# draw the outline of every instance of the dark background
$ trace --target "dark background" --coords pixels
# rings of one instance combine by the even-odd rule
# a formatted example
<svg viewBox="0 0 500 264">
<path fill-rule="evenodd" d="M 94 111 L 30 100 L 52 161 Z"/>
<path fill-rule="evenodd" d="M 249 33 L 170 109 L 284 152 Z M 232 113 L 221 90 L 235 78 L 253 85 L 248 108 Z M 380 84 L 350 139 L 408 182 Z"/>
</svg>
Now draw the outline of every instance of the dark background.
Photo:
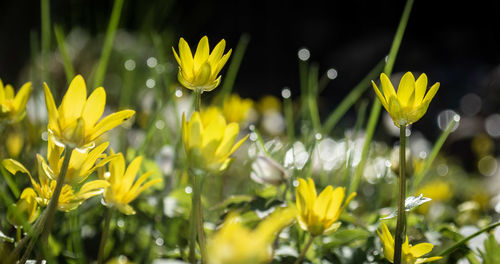
<svg viewBox="0 0 500 264">
<path fill-rule="evenodd" d="M 257 98 L 266 93 L 278 95 L 284 86 L 290 86 L 295 97 L 299 91 L 297 50 L 305 46 L 311 51 L 311 61 L 319 63 L 321 74 L 333 66 L 338 72 L 338 78 L 332 81 L 321 95 L 321 104 L 325 106 L 322 115 L 328 113 L 373 66 L 387 54 L 406 1 L 161 1 L 126 0 L 123 8 L 120 27 L 132 32 L 162 31 L 168 29 L 175 31 L 178 37 L 182 36 L 193 46 L 204 35 L 208 35 L 212 46 L 221 38 L 226 38 L 229 47 L 235 47 L 241 34 L 245 32 L 250 34 L 251 39 L 236 82 L 235 90 L 243 96 Z M 417 126 L 437 132 L 435 118 L 440 111 L 450 108 L 460 112 L 459 107 L 460 98 L 467 93 L 474 92 L 481 96 L 483 103 L 479 117 L 499 111 L 500 74 L 499 27 L 500 1 L 430 1 L 416 0 L 394 68 L 394 73 L 404 71 L 426 72 L 430 82 L 441 81 L 441 88 L 429 110 L 431 117 L 423 119 Z M 4 82 L 19 83 L 18 74 L 29 58 L 30 32 L 40 33 L 40 1 L 1 1 L 0 6 L 1 13 L 0 20 L 0 75 Z M 76 26 L 86 29 L 93 35 L 101 34 L 105 31 L 114 1 L 91 0 L 51 1 L 51 21 L 60 25 L 67 31 Z M 55 49 L 55 37 L 50 45 Z M 164 47 L 169 52 L 171 47 Z"/>
</svg>

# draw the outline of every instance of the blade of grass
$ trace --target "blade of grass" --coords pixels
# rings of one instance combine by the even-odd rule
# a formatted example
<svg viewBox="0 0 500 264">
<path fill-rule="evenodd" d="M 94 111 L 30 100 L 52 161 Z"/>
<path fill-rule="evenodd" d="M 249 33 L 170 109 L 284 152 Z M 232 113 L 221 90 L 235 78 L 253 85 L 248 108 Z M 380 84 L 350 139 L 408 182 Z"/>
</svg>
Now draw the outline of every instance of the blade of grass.
<svg viewBox="0 0 500 264">
<path fill-rule="evenodd" d="M 300 86 L 301 94 L 300 92 L 301 106 L 301 113 L 302 120 L 306 120 L 308 119 L 307 115 L 308 105 L 308 78 L 309 66 L 308 62 L 303 60 L 299 59 L 299 70 Z"/>
<path fill-rule="evenodd" d="M 294 123 L 293 118 L 293 102 L 291 97 L 291 92 L 289 88 L 285 87 L 283 90 L 287 89 L 290 93 L 288 94 L 283 95 L 283 91 L 282 93 L 284 109 L 284 113 L 286 122 L 286 129 L 287 137 L 290 142 L 294 142 L 295 138 Z"/>
<path fill-rule="evenodd" d="M 73 66 L 66 47 L 65 38 L 63 31 L 61 27 L 57 25 L 54 26 L 54 31 L 59 50 L 61 54 L 63 60 L 63 64 L 67 81 L 67 84 L 69 84 L 75 75 Z"/>
<path fill-rule="evenodd" d="M 48 82 L 49 53 L 50 53 L 51 32 L 50 28 L 50 0 L 41 0 L 40 5 L 41 3 L 41 44 L 42 66 L 42 77 L 41 75 L 43 81 Z"/>
<path fill-rule="evenodd" d="M 311 121 L 312 119 L 313 128 L 315 133 L 321 131 L 321 123 L 317 103 L 318 78 L 318 65 L 314 64 L 309 68 L 308 87 L 308 105 Z"/>
<path fill-rule="evenodd" d="M 470 235 L 455 243 L 446 249 L 441 252 L 438 256 L 445 256 L 452 253 L 458 248 L 462 245 L 469 241 L 471 239 L 479 235 L 484 232 L 487 232 L 492 229 L 498 226 L 500 226 L 500 222 L 496 222 L 485 227 Z"/>
<path fill-rule="evenodd" d="M 20 197 L 20 193 L 19 189 L 9 173 L 7 172 L 3 166 L 1 166 L 0 169 L 2 175 L 4 179 L 12 193 L 13 193 L 14 197 L 18 198 Z"/>
<path fill-rule="evenodd" d="M 375 129 L 378 123 L 379 115 L 380 115 L 381 105 L 378 98 L 374 98 L 374 103 L 373 103 L 366 131 L 365 139 L 363 147 L 360 161 L 356 170 L 349 189 L 349 193 L 356 192 L 365 166 L 369 151 L 370 144 L 372 140 Z M 384 71 L 390 77 L 398 51 L 401 44 L 406 27 L 411 11 L 413 4 L 414 0 L 407 0 L 402 16 L 393 41 L 391 47 L 388 57 L 387 62 L 385 66 Z"/>
<path fill-rule="evenodd" d="M 106 33 L 102 51 L 101 56 L 99 60 L 93 85 L 92 89 L 95 89 L 97 87 L 102 86 L 106 72 L 108 63 L 112 48 L 116 32 L 119 22 L 124 0 L 115 0 L 113 7 L 109 24 Z"/>
<path fill-rule="evenodd" d="M 231 93 L 233 89 L 235 80 L 240 66 L 244 56 L 247 47 L 250 40 L 250 35 L 246 33 L 241 35 L 238 43 L 232 56 L 233 56 L 226 75 L 218 98 L 216 103 L 221 103 L 223 99 Z"/>
<path fill-rule="evenodd" d="M 381 60 L 351 91 L 342 101 L 329 116 L 323 126 L 323 133 L 326 135 L 330 134 L 335 126 L 355 102 L 357 101 L 370 85 L 370 81 L 376 78 L 381 72 L 385 64 L 385 60 Z"/>
<path fill-rule="evenodd" d="M 444 143 L 451 132 L 455 126 L 460 120 L 460 116 L 455 115 L 437 140 L 432 149 L 430 153 L 429 157 L 425 162 L 423 168 L 419 174 L 415 175 L 414 180 L 412 186 L 412 192 L 418 187 L 427 174 L 433 162 L 437 156 Z"/>
</svg>

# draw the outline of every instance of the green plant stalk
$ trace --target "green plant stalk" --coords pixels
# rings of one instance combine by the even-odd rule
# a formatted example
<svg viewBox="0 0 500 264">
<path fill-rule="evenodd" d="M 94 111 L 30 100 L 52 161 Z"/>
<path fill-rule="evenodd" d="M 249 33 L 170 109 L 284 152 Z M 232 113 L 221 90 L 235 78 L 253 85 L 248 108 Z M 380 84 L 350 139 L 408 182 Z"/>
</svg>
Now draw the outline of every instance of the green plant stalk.
<svg viewBox="0 0 500 264">
<path fill-rule="evenodd" d="M 226 75 L 221 89 L 220 94 L 217 100 L 220 100 L 216 103 L 221 103 L 223 99 L 231 93 L 234 86 L 234 83 L 240 66 L 247 48 L 250 38 L 249 34 L 245 33 L 241 35 L 241 36 L 236 47 L 233 55 Z"/>
<path fill-rule="evenodd" d="M 41 33 L 42 67 L 42 80 L 48 82 L 48 71 L 49 63 L 50 43 L 51 39 L 50 20 L 50 0 L 41 0 L 40 5 L 41 3 Z"/>
<path fill-rule="evenodd" d="M 308 120 L 307 116 L 308 104 L 308 71 L 309 67 L 307 61 L 303 61 L 299 59 L 299 68 L 300 86 L 301 92 L 300 96 L 301 102 L 301 116 L 303 120 Z"/>
<path fill-rule="evenodd" d="M 457 123 L 459 119 L 459 118 L 455 119 L 455 116 L 449 123 L 446 128 L 439 137 L 433 147 L 430 153 L 429 157 L 425 162 L 423 167 L 420 173 L 417 174 L 414 178 L 412 186 L 412 191 L 419 187 L 420 184 L 427 174 L 430 168 L 430 167 L 437 156 L 447 138 Z"/>
<path fill-rule="evenodd" d="M 35 228 L 32 236 L 25 252 L 21 260 L 22 264 L 26 262 L 30 255 L 41 233 L 42 237 L 42 240 L 47 241 L 50 234 L 54 219 L 57 208 L 58 202 L 64 182 L 67 171 L 69 166 L 69 162 L 71 158 L 72 154 L 74 148 L 70 147 L 66 147 L 66 151 L 61 169 L 59 175 L 57 179 L 57 183 L 53 193 L 50 201 L 47 207 L 44 211 L 45 215 L 42 216 L 42 223 Z M 48 244 L 44 243 L 46 245 Z"/>
<path fill-rule="evenodd" d="M 309 81 L 308 90 L 308 105 L 310 116 L 313 126 L 314 132 L 318 132 L 321 131 L 321 123 L 317 103 L 318 78 L 318 65 L 312 65 L 309 70 L 309 74 L 308 83 Z"/>
<path fill-rule="evenodd" d="M 198 178 L 199 174 L 191 170 L 193 188 L 192 199 L 191 215 L 190 224 L 189 249 L 189 263 L 196 263 L 196 256 L 195 252 L 196 246 L 196 239 L 198 236 L 198 241 L 200 249 L 202 263 L 206 263 L 205 236 L 204 238 L 203 221 L 201 201 L 201 179 Z"/>
<path fill-rule="evenodd" d="M 301 264 L 309 248 L 314 240 L 315 236 L 310 235 L 308 240 L 306 244 L 302 250 L 299 256 L 295 262 L 295 264 Z"/>
<path fill-rule="evenodd" d="M 381 108 L 381 105 L 378 98 L 374 98 L 374 102 L 372 106 L 370 115 L 366 130 L 365 140 L 363 146 L 361 158 L 349 189 L 349 193 L 356 192 L 362 175 L 364 170 L 369 151 L 370 144 L 372 140 L 376 126 L 377 126 Z M 384 71 L 389 77 L 392 72 L 394 64 L 406 27 L 410 15 L 414 0 L 407 0 L 402 16 L 393 41 L 391 47 L 385 67 Z"/>
<path fill-rule="evenodd" d="M 385 64 L 385 60 L 381 60 L 351 91 L 342 101 L 329 116 L 323 126 L 323 133 L 326 135 L 330 134 L 339 121 L 352 106 L 357 101 L 370 85 L 370 81 L 376 78 L 378 74 L 380 74 Z"/>
<path fill-rule="evenodd" d="M 54 31 L 59 50 L 61 54 L 63 60 L 63 64 L 67 81 L 68 85 L 69 84 L 75 75 L 74 69 L 66 47 L 65 41 L 65 37 L 63 31 L 61 27 L 57 25 L 54 26 Z"/>
<path fill-rule="evenodd" d="M 106 212 L 102 234 L 98 253 L 98 264 L 102 264 L 104 260 L 104 251 L 105 247 L 108 237 L 110 228 L 110 224 L 114 211 L 114 207 L 109 207 L 111 208 L 107 208 Z"/>
<path fill-rule="evenodd" d="M 201 97 L 203 90 L 200 88 L 196 88 L 194 91 L 194 107 L 195 111 L 200 112 L 201 108 Z"/>
<path fill-rule="evenodd" d="M 79 209 L 80 208 L 77 208 L 70 213 L 70 218 L 69 223 L 71 232 L 70 237 L 73 248 L 74 253 L 77 259 L 76 258 L 76 263 L 88 263 L 85 256 L 82 243 L 83 243 L 83 241 L 81 237 L 81 228 L 79 222 L 80 217 L 81 213 Z"/>
<path fill-rule="evenodd" d="M 283 99 L 284 108 L 284 112 L 286 123 L 286 127 L 287 137 L 290 142 L 294 142 L 295 136 L 293 116 L 293 104 L 292 100 L 290 95 L 290 97 L 286 98 Z"/>
<path fill-rule="evenodd" d="M 399 157 L 399 181 L 398 204 L 397 221 L 395 239 L 394 264 L 401 264 L 402 248 L 402 244 L 406 236 L 406 213 L 405 209 L 406 189 L 406 176 L 405 172 L 406 168 L 406 125 L 400 125 L 400 134 Z"/>
<path fill-rule="evenodd" d="M 201 177 L 195 181 L 195 198 L 197 201 L 197 205 L 196 210 L 198 211 L 196 215 L 197 215 L 197 227 L 198 241 L 200 249 L 201 257 L 201 263 L 204 264 L 208 261 L 207 260 L 206 255 L 207 257 L 206 248 L 206 243 L 204 230 L 203 219 L 202 205 L 201 198 L 202 186 L 201 181 L 202 181 Z"/>
<path fill-rule="evenodd" d="M 445 256 L 452 253 L 461 246 L 471 239 L 479 235 L 484 232 L 487 232 L 492 229 L 498 226 L 500 226 L 500 221 L 495 223 L 494 223 L 487 226 L 468 236 L 455 243 L 440 253 L 439 256 Z"/>
<path fill-rule="evenodd" d="M 106 72 L 108 63 L 110 56 L 115 36 L 116 32 L 119 22 L 124 0 L 115 0 L 113 7 L 109 24 L 106 33 L 102 51 L 101 56 L 99 60 L 93 85 L 92 89 L 102 86 Z"/>
</svg>

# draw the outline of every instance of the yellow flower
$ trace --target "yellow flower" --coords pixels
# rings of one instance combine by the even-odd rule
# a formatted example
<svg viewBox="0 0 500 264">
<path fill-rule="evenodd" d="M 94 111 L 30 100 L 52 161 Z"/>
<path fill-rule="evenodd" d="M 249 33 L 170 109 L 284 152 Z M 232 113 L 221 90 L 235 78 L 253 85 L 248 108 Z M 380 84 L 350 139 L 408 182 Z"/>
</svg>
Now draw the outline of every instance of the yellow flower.
<svg viewBox="0 0 500 264">
<path fill-rule="evenodd" d="M 107 116 L 98 122 L 104 111 L 106 99 L 106 94 L 104 88 L 100 87 L 94 90 L 87 99 L 87 90 L 85 82 L 81 75 L 77 75 L 71 82 L 67 91 L 62 100 L 61 105 L 57 109 L 49 87 L 44 83 L 45 98 L 49 117 L 48 130 L 49 134 L 59 146 L 66 145 L 77 148 L 83 149 L 93 147 L 95 139 L 104 133 L 119 125 L 134 115 L 135 111 L 131 110 L 125 110 L 114 113 Z"/>
<path fill-rule="evenodd" d="M 5 140 L 5 144 L 9 157 L 13 157 L 14 158 L 18 157 L 21 152 L 23 148 L 24 142 L 24 136 L 22 132 L 18 129 L 14 129 L 14 130 L 8 132 L 8 133 Z"/>
<path fill-rule="evenodd" d="M 247 139 L 248 135 L 236 143 L 235 141 L 239 131 L 239 126 L 236 122 L 227 124 L 223 116 L 218 112 L 208 115 L 202 115 L 198 112 L 194 112 L 188 123 L 183 115 L 182 126 L 182 135 L 183 143 L 191 168 L 216 172 L 224 170 L 228 165 L 231 160 L 229 156 Z"/>
<path fill-rule="evenodd" d="M 277 97 L 270 95 L 266 95 L 259 100 L 258 105 L 258 109 L 262 114 L 278 112 L 281 112 L 281 102 Z"/>
<path fill-rule="evenodd" d="M 243 99 L 236 94 L 232 94 L 231 96 L 227 97 L 223 100 L 223 113 L 227 121 L 230 122 L 242 123 L 247 119 L 250 111 L 254 102 L 250 99 Z"/>
<path fill-rule="evenodd" d="M 210 91 L 217 87 L 220 84 L 221 78 L 218 74 L 226 63 L 231 54 L 232 50 L 230 48 L 229 52 L 223 55 L 225 47 L 225 39 L 221 40 L 215 47 L 211 53 L 210 52 L 208 39 L 205 35 L 199 42 L 194 57 L 188 44 L 183 38 L 180 38 L 179 45 L 179 56 L 173 47 L 172 48 L 175 57 L 179 65 L 178 81 L 185 87 L 192 90 L 201 89 L 201 91 Z"/>
<path fill-rule="evenodd" d="M 109 165 L 109 173 L 106 173 L 100 176 L 109 182 L 109 187 L 107 187 L 103 195 L 106 205 L 112 207 L 116 207 L 118 210 L 127 215 L 135 214 L 135 211 L 129 204 L 139 196 L 144 191 L 153 185 L 163 181 L 159 178 L 150 180 L 147 183 L 146 181 L 153 172 L 147 172 L 139 177 L 134 183 L 134 181 L 139 170 L 142 159 L 142 157 L 137 157 L 131 162 L 125 171 L 125 160 L 122 154 L 118 153 L 116 158 L 112 159 Z"/>
<path fill-rule="evenodd" d="M 372 80 L 372 85 L 380 101 L 393 120 L 394 124 L 398 127 L 402 125 L 409 125 L 419 120 L 426 112 L 431 101 L 439 89 L 440 83 L 435 83 L 426 94 L 427 84 L 428 80 L 426 74 L 421 74 L 419 78 L 416 80 L 411 72 L 408 72 L 402 77 L 396 94 L 395 90 L 389 78 L 383 72 L 380 76 L 380 80 L 382 86 L 383 96 L 376 84 Z"/>
<path fill-rule="evenodd" d="M 418 264 L 430 262 L 439 260 L 443 257 L 438 256 L 427 258 L 419 258 L 428 253 L 432 250 L 433 246 L 431 243 L 422 243 L 412 246 L 408 241 L 408 236 L 402 246 L 402 264 Z M 382 243 L 385 258 L 390 262 L 393 263 L 394 255 L 394 239 L 391 234 L 386 225 L 382 223 L 382 234 L 377 229 L 377 233 Z"/>
<path fill-rule="evenodd" d="M 328 186 L 317 196 L 315 185 L 312 179 L 308 178 L 309 180 L 299 179 L 299 184 L 296 191 L 296 203 L 299 214 L 298 215 L 298 221 L 301 228 L 310 232 L 313 236 L 330 233 L 335 231 L 340 227 L 341 223 L 337 221 L 348 203 L 357 195 L 353 193 L 347 197 L 347 198 L 342 206 L 345 195 L 345 188 L 341 187 L 333 188 L 332 186 Z"/>
<path fill-rule="evenodd" d="M 20 163 L 11 159 L 6 159 L 2 161 L 2 165 L 12 174 L 16 174 L 18 172 L 24 173 L 29 175 L 33 188 L 26 188 L 25 191 L 35 195 L 35 199 L 38 204 L 39 205 L 44 207 L 48 205 L 57 184 L 55 180 L 51 180 L 46 173 L 50 169 L 44 159 L 39 155 L 37 155 L 38 161 L 38 176 L 39 182 L 35 181 L 30 172 Z M 87 199 L 100 194 L 103 192 L 103 188 L 107 187 L 109 183 L 103 180 L 94 180 L 86 183 L 75 193 L 75 191 L 71 185 L 65 184 L 63 185 L 60 197 L 58 203 L 58 210 L 63 211 L 70 211 L 76 208 Z"/>
<path fill-rule="evenodd" d="M 28 100 L 31 93 L 31 82 L 28 82 L 23 85 L 14 97 L 14 90 L 12 86 L 8 84 L 5 87 L 0 79 L 0 120 L 18 121 L 24 117 L 26 105 Z"/>
<path fill-rule="evenodd" d="M 105 165 L 113 159 L 117 157 L 116 155 L 107 156 L 104 152 L 109 145 L 109 142 L 105 142 L 89 151 L 82 152 L 78 150 L 73 150 L 65 177 L 65 183 L 72 185 L 84 182 L 90 174 L 92 174 L 96 169 Z M 48 166 L 43 166 L 45 174 L 52 180 L 57 180 L 57 178 L 60 173 L 64 158 L 63 152 L 64 148 L 56 145 L 51 139 L 49 139 L 47 152 L 48 162 Z M 46 162 L 42 157 L 42 162 Z"/>
<path fill-rule="evenodd" d="M 209 264 L 231 264 L 235 263 L 244 264 L 249 264 L 268 263 L 271 259 L 271 246 L 279 231 L 291 223 L 296 215 L 296 208 L 284 208 L 276 211 L 269 216 L 258 225 L 255 230 L 251 230 L 243 225 L 237 215 L 232 214 L 225 220 L 221 228 L 209 239 L 207 247 L 208 253 L 208 260 Z"/>
<path fill-rule="evenodd" d="M 29 223 L 33 223 L 37 218 L 39 214 L 37 208 L 38 208 L 36 200 L 36 193 L 31 188 L 27 188 L 22 191 L 19 201 L 14 204 L 13 209 L 9 208 L 7 214 L 7 219 L 10 224 L 17 227 L 22 226 L 22 219 L 18 219 L 12 210 L 18 210 L 16 211 L 22 215 L 19 217 L 23 217 Z"/>
</svg>

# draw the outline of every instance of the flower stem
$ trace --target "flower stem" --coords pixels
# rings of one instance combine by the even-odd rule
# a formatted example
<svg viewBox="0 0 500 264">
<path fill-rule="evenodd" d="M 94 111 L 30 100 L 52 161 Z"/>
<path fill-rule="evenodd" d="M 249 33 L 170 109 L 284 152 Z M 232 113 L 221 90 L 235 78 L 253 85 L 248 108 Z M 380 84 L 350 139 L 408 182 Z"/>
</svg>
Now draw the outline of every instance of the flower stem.
<svg viewBox="0 0 500 264">
<path fill-rule="evenodd" d="M 306 244 L 302 250 L 299 256 L 295 262 L 295 264 L 301 264 L 307 252 L 313 241 L 315 237 L 316 236 L 311 235 L 310 236 Z"/>
<path fill-rule="evenodd" d="M 98 254 L 98 264 L 102 264 L 103 262 L 104 254 L 104 250 L 107 240 L 109 233 L 111 219 L 114 212 L 114 208 L 112 206 L 111 208 L 107 208 L 106 212 L 106 216 L 105 216 L 101 239 Z"/>
<path fill-rule="evenodd" d="M 58 201 L 61 193 L 62 188 L 64 184 L 65 177 L 69 166 L 69 162 L 74 148 L 67 146 L 65 155 L 61 169 L 58 177 L 56 186 L 49 203 L 47 207 L 44 212 L 45 214 L 41 216 L 41 220 L 40 224 L 35 229 L 25 252 L 20 262 L 21 263 L 25 263 L 34 247 L 37 241 L 40 234 L 42 234 L 42 238 L 44 241 L 48 241 L 48 237 L 50 233 L 53 223 L 55 214 L 57 210 Z M 47 246 L 47 242 L 43 244 Z"/>
<path fill-rule="evenodd" d="M 406 193 L 406 179 L 405 175 L 406 161 L 406 125 L 400 125 L 400 134 L 399 157 L 399 185 L 398 206 L 398 210 L 396 230 L 395 237 L 395 241 L 394 264 L 401 264 L 402 244 L 405 237 L 406 229 L 405 203 Z"/>
<path fill-rule="evenodd" d="M 194 91 L 194 97 L 195 95 L 194 102 L 194 107 L 195 111 L 200 112 L 201 106 L 201 95 L 203 91 L 201 88 L 196 88 Z"/>
<path fill-rule="evenodd" d="M 203 220 L 201 200 L 201 179 L 199 178 L 197 173 L 193 172 L 192 177 L 193 188 L 192 203 L 190 225 L 190 237 L 189 246 L 190 250 L 189 255 L 189 259 L 190 263 L 196 263 L 195 251 L 196 245 L 196 239 L 198 236 L 198 243 L 200 248 L 201 258 L 202 263 L 206 263 L 206 258 L 205 239 L 203 225 Z"/>
</svg>

